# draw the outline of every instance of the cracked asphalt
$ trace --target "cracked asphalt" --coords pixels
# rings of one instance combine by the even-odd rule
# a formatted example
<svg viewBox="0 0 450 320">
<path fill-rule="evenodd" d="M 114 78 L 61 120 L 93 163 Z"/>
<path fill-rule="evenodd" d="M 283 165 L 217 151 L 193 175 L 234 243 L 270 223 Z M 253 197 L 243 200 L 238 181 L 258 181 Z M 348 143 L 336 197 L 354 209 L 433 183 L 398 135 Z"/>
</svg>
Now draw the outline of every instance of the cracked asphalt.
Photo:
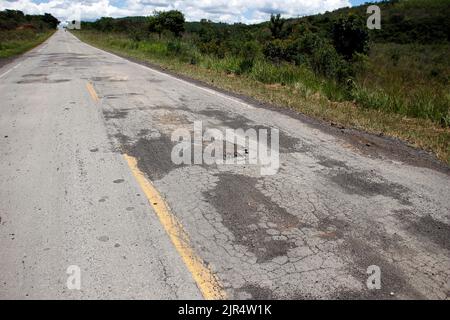
<svg viewBox="0 0 450 320">
<path fill-rule="evenodd" d="M 219 281 L 222 290 L 229 299 L 450 299 L 450 196 L 449 169 L 429 156 L 394 140 L 316 122 L 294 112 L 256 104 L 244 97 L 232 96 L 121 58 L 84 44 L 68 32 L 59 31 L 43 45 L 0 69 L 0 158 L 0 298 L 108 299 L 112 298 L 151 299 L 201 299 L 203 291 L 192 270 L 176 249 L 165 229 L 124 159 L 123 154 L 135 158 L 139 169 L 158 191 L 187 235 L 193 252 Z M 280 133 L 280 168 L 275 175 L 262 175 L 256 165 L 176 165 L 171 161 L 172 133 L 181 127 L 192 131 L 194 121 L 202 121 L 203 129 L 278 128 Z M 66 268 L 75 264 L 81 268 L 81 290 L 68 290 Z M 380 266 L 381 290 L 367 289 L 367 268 L 372 265 Z M 99 101 L 86 86 L 89 82 Z"/>
</svg>

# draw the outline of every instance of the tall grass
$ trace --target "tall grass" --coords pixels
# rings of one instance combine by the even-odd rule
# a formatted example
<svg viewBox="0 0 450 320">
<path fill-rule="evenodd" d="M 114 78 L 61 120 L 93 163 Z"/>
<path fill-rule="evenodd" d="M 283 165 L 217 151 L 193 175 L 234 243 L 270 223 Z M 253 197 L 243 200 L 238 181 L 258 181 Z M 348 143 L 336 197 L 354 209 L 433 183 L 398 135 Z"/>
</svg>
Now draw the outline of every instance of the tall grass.
<svg viewBox="0 0 450 320">
<path fill-rule="evenodd" d="M 450 54 L 450 48 L 449 44 L 433 45 L 420 45 L 378 44 L 373 46 L 370 58 L 366 66 L 357 76 L 357 84 L 352 91 L 353 98 L 360 106 L 405 115 L 411 117 L 428 119 L 447 127 L 450 127 Z"/>
<path fill-rule="evenodd" d="M 275 64 L 261 57 L 257 57 L 251 60 L 229 54 L 222 58 L 201 53 L 191 41 L 173 39 L 151 39 L 136 41 L 124 35 L 84 31 L 84 37 L 95 37 L 95 42 L 102 41 L 109 47 L 133 52 L 137 55 L 142 55 L 161 62 L 168 60 L 195 65 L 218 72 L 243 76 L 267 85 L 289 86 L 305 97 L 318 94 L 332 101 L 353 101 L 360 107 L 379 110 L 389 113 L 394 113 L 411 117 L 429 119 L 443 126 L 450 126 L 450 93 L 448 89 L 450 59 L 448 53 L 450 49 L 448 45 L 433 46 L 387 45 L 375 45 L 368 60 L 358 67 L 358 74 L 350 86 L 316 75 L 308 66 L 285 63 Z"/>
<path fill-rule="evenodd" d="M 54 31 L 38 32 L 31 30 L 2 30 L 0 33 L 0 58 L 6 58 L 14 56 L 22 53 L 30 49 L 46 40 Z"/>
<path fill-rule="evenodd" d="M 192 77 L 223 89 L 253 97 L 261 101 L 294 108 L 307 115 L 340 124 L 347 127 L 354 127 L 403 139 L 421 148 L 435 152 L 438 157 L 450 164 L 450 127 L 443 128 L 440 122 L 428 120 L 430 112 L 435 112 L 438 100 L 450 98 L 450 92 L 440 95 L 441 89 L 445 87 L 442 81 L 445 73 L 433 71 L 439 64 L 439 49 L 434 54 L 429 54 L 429 48 L 422 48 L 426 54 L 419 54 L 422 58 L 426 56 L 433 61 L 433 67 L 422 65 L 423 70 L 418 74 L 427 74 L 427 70 L 434 81 L 433 88 L 425 86 L 429 78 L 422 81 L 424 92 L 419 94 L 417 84 L 419 77 L 404 74 L 405 78 L 398 81 L 399 70 L 391 74 L 392 66 L 387 64 L 373 64 L 380 52 L 380 59 L 386 63 L 386 59 L 395 60 L 398 67 L 406 61 L 415 61 L 414 57 L 407 58 L 402 54 L 392 59 L 391 54 L 397 52 L 398 48 L 385 57 L 381 52 L 387 48 L 375 48 L 366 65 L 361 67 L 355 82 L 345 87 L 318 76 L 305 66 L 282 65 L 274 65 L 259 58 L 252 61 L 251 68 L 241 68 L 245 59 L 234 56 L 227 56 L 223 59 L 201 54 L 194 45 L 183 39 L 181 46 L 169 40 L 148 39 L 144 41 L 133 41 L 122 35 L 92 32 L 88 30 L 77 31 L 77 36 L 83 40 L 103 49 L 160 65 L 174 72 Z M 402 114 L 412 114 L 414 109 L 423 110 L 422 114 L 416 111 L 417 118 L 406 118 Z M 416 103 L 416 107 L 410 108 L 404 103 L 406 98 Z M 419 60 L 412 68 L 416 68 L 425 62 Z M 410 55 L 415 56 L 422 50 L 417 50 Z M 233 74 L 236 70 L 241 73 L 240 77 Z M 402 91 L 404 95 L 395 95 L 396 91 Z M 280 72 L 283 68 L 290 69 L 289 72 Z"/>
</svg>

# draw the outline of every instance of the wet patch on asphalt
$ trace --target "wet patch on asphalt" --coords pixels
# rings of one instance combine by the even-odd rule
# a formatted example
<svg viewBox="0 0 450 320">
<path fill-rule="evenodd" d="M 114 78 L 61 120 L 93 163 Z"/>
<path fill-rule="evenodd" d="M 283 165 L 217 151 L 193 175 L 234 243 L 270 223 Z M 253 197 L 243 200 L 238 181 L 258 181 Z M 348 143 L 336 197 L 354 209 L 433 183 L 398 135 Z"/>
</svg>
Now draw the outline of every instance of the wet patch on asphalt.
<svg viewBox="0 0 450 320">
<path fill-rule="evenodd" d="M 171 155 L 174 144 L 168 136 L 162 135 L 161 137 L 153 139 L 148 139 L 141 137 L 134 143 L 129 143 L 131 142 L 129 138 L 123 135 L 115 136 L 122 142 L 121 151 L 137 159 L 139 169 L 143 172 L 146 173 L 149 178 L 154 181 L 162 178 L 171 171 L 176 168 L 183 166 L 183 165 L 175 165 L 171 159 Z"/>
<path fill-rule="evenodd" d="M 137 135 L 140 137 L 144 137 L 152 133 L 152 131 L 148 129 L 140 129 Z"/>
<path fill-rule="evenodd" d="M 106 120 L 117 119 L 124 119 L 128 115 L 129 109 L 115 109 L 111 111 L 107 110 L 103 110 L 103 115 Z"/>
<path fill-rule="evenodd" d="M 250 300 L 270 300 L 274 299 L 274 296 L 272 290 L 253 284 L 247 284 L 236 290 L 238 294 L 242 292 L 247 294 L 251 296 Z"/>
<path fill-rule="evenodd" d="M 380 195 L 397 200 L 402 204 L 407 205 L 411 204 L 407 195 L 409 189 L 399 184 L 390 182 L 381 177 L 369 172 L 350 172 L 341 170 L 337 172 L 328 174 L 327 177 L 330 181 L 336 184 L 348 194 L 354 194 L 368 197 Z"/>
<path fill-rule="evenodd" d="M 88 62 L 97 62 L 102 61 L 91 55 L 72 53 L 50 53 L 41 55 L 45 57 L 42 61 L 43 62 L 42 67 L 47 67 L 57 65 L 60 67 L 75 67 L 84 66 L 88 60 Z"/>
<path fill-rule="evenodd" d="M 395 266 L 393 262 L 389 262 L 386 258 L 383 257 L 382 253 L 366 243 L 362 234 L 360 238 L 352 237 L 348 237 L 342 245 L 341 252 L 346 252 L 348 257 L 353 263 L 349 264 L 351 274 L 365 284 L 368 277 L 367 268 L 372 265 L 378 266 L 381 271 L 381 289 L 377 290 L 372 290 L 371 294 L 367 293 L 368 289 L 364 288 L 362 292 L 355 293 L 355 296 L 359 294 L 360 299 L 366 297 L 372 299 L 385 299 L 400 295 L 412 299 L 423 299 L 423 296 L 409 284 L 409 281 L 404 272 Z M 347 296 L 351 297 L 351 293 L 347 292 Z M 337 293 L 343 293 L 338 291 Z"/>
<path fill-rule="evenodd" d="M 67 82 L 71 81 L 71 79 L 49 79 L 46 77 L 40 78 L 42 77 L 36 77 L 34 78 L 29 78 L 22 80 L 17 81 L 16 83 L 19 84 L 33 84 L 37 83 L 46 84 L 60 83 Z"/>
<path fill-rule="evenodd" d="M 243 128 L 241 129 L 248 128 L 248 123 L 252 121 L 238 114 L 234 114 L 220 110 L 208 108 L 209 109 L 200 110 L 195 113 L 204 115 L 211 118 L 220 120 L 224 125 L 233 129 Z"/>
<path fill-rule="evenodd" d="M 131 139 L 127 136 L 121 133 L 117 133 L 112 136 L 120 143 L 120 147 L 119 150 L 116 150 L 114 151 L 123 152 L 124 148 L 124 147 L 128 146 L 131 142 Z"/>
<path fill-rule="evenodd" d="M 243 129 L 245 132 L 249 129 L 253 129 L 257 132 L 259 137 L 259 130 L 267 130 L 267 136 L 268 142 L 272 141 L 271 138 L 271 127 L 260 125 L 254 124 L 253 121 L 241 115 L 231 113 L 209 108 L 204 110 L 198 111 L 197 113 L 216 119 L 220 120 L 223 124 L 223 125 L 232 129 Z M 282 131 L 279 131 L 279 142 L 280 152 L 284 153 L 300 151 L 306 151 L 305 146 L 300 139 L 291 136 L 287 134 Z"/>
<path fill-rule="evenodd" d="M 257 180 L 256 178 L 228 173 L 218 174 L 219 180 L 213 190 L 204 192 L 204 196 L 215 208 L 221 216 L 225 227 L 233 233 L 236 243 L 244 246 L 257 257 L 257 262 L 261 263 L 272 259 L 279 256 L 285 256 L 290 248 L 295 247 L 294 243 L 290 242 L 287 238 L 281 235 L 281 232 L 300 227 L 300 223 L 297 218 L 272 201 L 256 188 Z"/>
<path fill-rule="evenodd" d="M 231 129 L 243 129 L 244 132 L 250 129 L 254 129 L 259 137 L 259 130 L 267 130 L 267 141 L 270 145 L 271 139 L 271 128 L 266 126 L 254 124 L 251 120 L 241 115 L 230 113 L 223 111 L 209 108 L 204 110 L 194 111 L 184 105 L 181 105 L 176 107 L 160 106 L 152 109 L 155 110 L 166 110 L 170 112 L 170 115 L 164 115 L 160 116 L 162 122 L 171 124 L 175 123 L 180 124 L 193 125 L 193 121 L 188 121 L 186 115 L 182 114 L 176 114 L 175 111 L 184 111 L 193 114 L 200 114 L 220 121 L 222 125 Z M 281 153 L 298 152 L 305 152 L 311 149 L 300 139 L 293 137 L 279 130 L 279 148 Z M 204 128 L 204 130 L 209 129 L 218 129 L 214 126 L 209 126 Z M 172 119 L 176 119 L 173 122 L 167 121 Z"/>
<path fill-rule="evenodd" d="M 423 298 L 419 292 L 413 288 L 406 274 L 396 266 L 394 261 L 390 261 L 387 257 L 396 256 L 401 256 L 410 249 L 405 245 L 404 239 L 395 233 L 390 234 L 384 230 L 383 226 L 375 221 L 368 224 L 365 228 L 361 229 L 361 223 L 353 221 L 348 221 L 343 218 L 327 217 L 321 219 L 316 229 L 323 233 L 318 236 L 329 241 L 334 241 L 337 245 L 335 250 L 346 262 L 348 272 L 363 284 L 362 290 L 355 290 L 342 287 L 332 293 L 332 299 L 345 299 L 349 300 L 358 299 L 394 299 L 399 296 L 410 298 Z M 365 285 L 368 277 L 367 268 L 372 265 L 375 265 L 381 268 L 381 275 L 382 287 L 378 290 L 369 290 Z"/>
<path fill-rule="evenodd" d="M 108 94 L 103 96 L 103 98 L 108 99 L 118 99 L 122 97 L 138 96 L 143 94 L 129 92 L 131 93 L 117 94 Z"/>
<path fill-rule="evenodd" d="M 387 300 L 388 298 L 395 299 L 395 296 L 388 296 L 385 294 L 379 294 L 378 290 L 370 290 L 366 288 L 362 290 L 353 290 L 346 288 L 340 288 L 333 293 L 333 299 L 338 300 Z"/>
<path fill-rule="evenodd" d="M 405 224 L 405 229 L 413 235 L 418 235 L 434 243 L 445 250 L 450 251 L 450 226 L 442 222 L 433 219 L 430 215 L 419 217 L 409 210 L 405 209 L 401 210 L 395 210 L 393 211 L 396 215 L 397 218 Z"/>
<path fill-rule="evenodd" d="M 318 223 L 317 229 L 321 232 L 318 236 L 321 238 L 331 240 L 339 239 L 343 238 L 345 234 L 349 231 L 350 224 L 342 220 L 330 217 L 326 217 L 321 219 Z"/>
<path fill-rule="evenodd" d="M 331 168 L 331 169 L 335 168 L 342 169 L 350 169 L 344 161 L 336 160 L 331 158 L 327 158 L 322 156 L 318 156 L 318 164 L 327 168 Z"/>
<path fill-rule="evenodd" d="M 164 82 L 164 80 L 158 79 L 154 79 L 151 78 L 147 79 L 147 82 L 152 83 L 159 83 L 157 84 Z"/>
<path fill-rule="evenodd" d="M 21 77 L 25 78 L 34 77 L 45 77 L 49 75 L 47 74 L 25 74 Z"/>
<path fill-rule="evenodd" d="M 90 80 L 96 82 L 123 82 L 128 81 L 128 77 L 126 76 L 99 76 L 95 77 L 91 77 Z"/>
<path fill-rule="evenodd" d="M 280 153 L 303 152 L 309 151 L 310 147 L 301 141 L 303 140 L 291 136 L 287 134 L 282 131 L 279 131 L 279 149 Z M 270 127 L 263 126 L 259 125 L 252 126 L 258 133 L 260 129 L 267 129 L 267 136 L 268 142 L 272 141 Z"/>
<path fill-rule="evenodd" d="M 363 235 L 365 239 L 370 239 L 370 243 L 381 249 L 385 252 L 401 252 L 407 249 L 402 244 L 403 239 L 396 234 L 392 235 L 388 234 L 380 224 L 375 221 L 373 221 L 366 226 L 361 230 L 362 223 L 352 221 L 348 221 L 343 218 L 330 217 L 323 217 L 318 223 L 317 228 L 320 232 L 319 237 L 327 240 L 348 239 L 353 237 L 357 229 Z"/>
</svg>

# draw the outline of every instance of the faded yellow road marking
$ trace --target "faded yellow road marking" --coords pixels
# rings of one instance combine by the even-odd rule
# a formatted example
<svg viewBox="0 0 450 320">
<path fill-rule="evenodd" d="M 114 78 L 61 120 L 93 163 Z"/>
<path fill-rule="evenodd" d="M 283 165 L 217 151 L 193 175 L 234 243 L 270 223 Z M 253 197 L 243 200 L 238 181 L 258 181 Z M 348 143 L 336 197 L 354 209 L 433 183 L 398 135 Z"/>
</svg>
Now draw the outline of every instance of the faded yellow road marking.
<svg viewBox="0 0 450 320">
<path fill-rule="evenodd" d="M 158 217 L 165 230 L 169 236 L 173 244 L 183 260 L 186 266 L 192 275 L 204 298 L 208 300 L 226 299 L 226 294 L 218 278 L 205 264 L 200 257 L 196 254 L 191 246 L 189 237 L 182 225 L 172 213 L 158 191 L 139 169 L 137 165 L 137 160 L 133 157 L 125 154 L 124 156 L 132 172 Z"/>
<path fill-rule="evenodd" d="M 86 87 L 89 93 L 94 101 L 97 102 L 99 101 L 99 98 L 96 92 L 95 91 L 95 90 L 91 83 L 88 82 L 86 85 Z"/>
</svg>

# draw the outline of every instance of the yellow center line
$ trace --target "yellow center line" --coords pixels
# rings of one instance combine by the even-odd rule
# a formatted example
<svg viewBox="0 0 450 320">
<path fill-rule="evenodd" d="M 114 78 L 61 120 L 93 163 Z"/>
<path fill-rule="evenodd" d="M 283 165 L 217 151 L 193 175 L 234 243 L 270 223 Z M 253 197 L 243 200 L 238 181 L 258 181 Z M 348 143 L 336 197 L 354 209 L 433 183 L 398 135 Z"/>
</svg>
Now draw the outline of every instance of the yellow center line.
<svg viewBox="0 0 450 320">
<path fill-rule="evenodd" d="M 193 277 L 204 298 L 208 300 L 212 300 L 227 299 L 226 293 L 218 278 L 205 264 L 200 257 L 196 254 L 191 245 L 189 236 L 177 218 L 173 214 L 161 196 L 158 191 L 139 169 L 137 165 L 137 159 L 124 153 L 125 159 L 132 172 L 158 217 L 165 230 L 189 271 Z"/>
<path fill-rule="evenodd" d="M 100 99 L 99 98 L 93 86 L 89 81 L 86 85 L 86 87 L 89 93 L 94 101 L 95 102 L 99 102 Z"/>
</svg>

